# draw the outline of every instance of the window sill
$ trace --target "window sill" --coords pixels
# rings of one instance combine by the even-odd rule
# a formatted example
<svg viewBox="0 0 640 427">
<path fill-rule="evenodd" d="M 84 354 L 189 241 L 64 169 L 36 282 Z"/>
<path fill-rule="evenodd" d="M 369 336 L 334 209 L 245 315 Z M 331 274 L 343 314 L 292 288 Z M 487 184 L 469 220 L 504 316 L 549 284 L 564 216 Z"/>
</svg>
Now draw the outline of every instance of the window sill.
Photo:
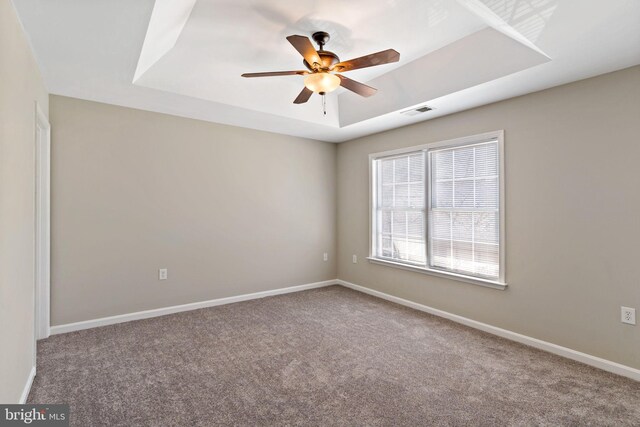
<svg viewBox="0 0 640 427">
<path fill-rule="evenodd" d="M 367 257 L 370 263 L 388 266 L 429 275 L 450 279 L 482 286 L 502 290 L 506 290 L 507 284 L 502 282 L 489 280 L 473 277 L 452 273 L 432 269 L 428 268 L 409 265 L 391 261 L 372 257 Z"/>
</svg>

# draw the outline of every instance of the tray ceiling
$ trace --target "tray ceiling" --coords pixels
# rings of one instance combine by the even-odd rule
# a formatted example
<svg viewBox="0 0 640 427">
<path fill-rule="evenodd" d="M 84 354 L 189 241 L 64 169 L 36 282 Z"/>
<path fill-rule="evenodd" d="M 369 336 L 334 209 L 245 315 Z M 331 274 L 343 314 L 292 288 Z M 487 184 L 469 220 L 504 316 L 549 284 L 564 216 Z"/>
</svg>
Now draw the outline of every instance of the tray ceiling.
<svg viewBox="0 0 640 427">
<path fill-rule="evenodd" d="M 640 2 L 620 0 L 601 2 L 594 0 L 396 0 L 380 1 L 299 0 L 295 2 L 218 0 L 109 0 L 56 0 L 14 0 L 43 72 L 48 88 L 52 93 L 239 126 L 337 142 L 439 116 L 640 63 Z M 338 54 L 344 60 L 392 47 L 401 53 L 401 62 L 345 73 L 349 77 L 380 89 L 372 98 L 363 98 L 342 89 L 327 95 L 327 115 L 323 116 L 319 96 L 313 95 L 308 104 L 298 105 L 291 103 L 303 86 L 301 76 L 242 79 L 241 72 L 303 69 L 301 57 L 284 38 L 294 33 L 308 36 L 318 30 L 330 32 L 331 40 L 325 48 Z M 435 109 L 427 113 L 409 116 L 399 113 L 426 103 Z"/>
</svg>

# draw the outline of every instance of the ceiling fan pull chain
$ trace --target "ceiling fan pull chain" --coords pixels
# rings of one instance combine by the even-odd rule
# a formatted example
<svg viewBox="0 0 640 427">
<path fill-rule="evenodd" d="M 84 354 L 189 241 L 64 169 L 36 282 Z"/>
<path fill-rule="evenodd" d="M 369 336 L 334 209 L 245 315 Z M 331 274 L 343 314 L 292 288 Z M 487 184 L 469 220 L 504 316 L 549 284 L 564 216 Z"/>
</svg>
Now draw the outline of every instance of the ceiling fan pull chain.
<svg viewBox="0 0 640 427">
<path fill-rule="evenodd" d="M 326 95 L 323 94 L 322 96 L 322 100 L 323 112 L 326 117 Z"/>
</svg>

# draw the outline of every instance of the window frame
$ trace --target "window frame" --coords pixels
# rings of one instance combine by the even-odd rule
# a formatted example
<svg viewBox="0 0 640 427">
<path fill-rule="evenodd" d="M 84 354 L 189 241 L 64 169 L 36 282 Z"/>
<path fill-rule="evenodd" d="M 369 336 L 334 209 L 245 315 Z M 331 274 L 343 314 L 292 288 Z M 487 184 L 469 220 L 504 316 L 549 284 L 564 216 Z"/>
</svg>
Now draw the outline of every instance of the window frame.
<svg viewBox="0 0 640 427">
<path fill-rule="evenodd" d="M 428 157 L 425 151 L 414 150 L 403 153 L 380 157 L 374 160 L 379 160 L 383 159 L 388 160 L 404 157 L 408 154 L 412 154 L 415 152 L 419 152 L 423 158 L 423 162 L 426 162 Z M 420 267 L 421 264 L 409 261 L 402 262 L 391 257 L 381 257 L 375 257 L 380 260 L 400 263 L 404 265 Z M 423 230 L 425 230 L 425 238 L 427 237 L 426 232 L 428 222 L 427 217 L 427 205 L 425 199 L 425 204 L 421 211 L 423 215 Z M 377 183 L 380 178 L 381 170 L 377 169 L 375 171 L 376 175 L 375 178 L 376 184 L 374 201 L 377 201 L 378 195 L 379 197 Z M 377 253 L 377 246 L 380 242 L 378 240 L 378 233 L 376 233 L 374 237 L 373 232 L 371 238 L 375 240 L 373 244 L 375 250 L 369 255 Z M 397 209 L 390 208 L 391 211 L 420 211 L 407 206 L 407 208 Z M 380 218 L 375 217 L 379 220 L 376 223 L 376 230 L 381 227 Z M 377 210 L 377 205 L 374 204 L 373 210 L 374 216 Z M 427 183 L 426 175 L 423 179 L 424 186 L 426 187 Z M 423 197 L 427 195 L 426 188 L 425 189 Z M 426 257 L 427 253 L 425 251 L 425 261 L 427 261 Z M 425 246 L 427 243 L 425 240 Z"/>
<path fill-rule="evenodd" d="M 369 154 L 369 254 L 367 258 L 370 263 L 378 264 L 479 285 L 497 289 L 503 289 L 507 288 L 505 255 L 506 251 L 505 218 L 504 130 L 490 132 L 398 149 Z M 431 159 L 429 155 L 431 151 L 462 146 L 479 144 L 497 139 L 498 152 L 499 190 L 499 273 L 498 279 L 487 279 L 480 277 L 456 273 L 440 269 L 429 267 L 431 253 L 430 248 L 431 242 L 429 226 L 431 206 Z M 425 202 L 424 209 L 425 251 L 426 261 L 424 266 L 408 262 L 402 262 L 377 256 L 378 218 L 377 212 L 378 184 L 379 174 L 376 161 L 382 159 L 406 155 L 414 152 L 423 152 L 425 164 Z"/>
</svg>

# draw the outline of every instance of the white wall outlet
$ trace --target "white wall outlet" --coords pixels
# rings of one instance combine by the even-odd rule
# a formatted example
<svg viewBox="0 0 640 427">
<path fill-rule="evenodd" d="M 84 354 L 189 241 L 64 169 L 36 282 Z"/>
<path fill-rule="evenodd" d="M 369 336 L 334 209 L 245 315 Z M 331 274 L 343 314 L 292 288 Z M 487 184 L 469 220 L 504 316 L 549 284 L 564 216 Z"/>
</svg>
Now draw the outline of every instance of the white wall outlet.
<svg viewBox="0 0 640 427">
<path fill-rule="evenodd" d="M 354 253 L 352 257 L 352 261 L 355 265 L 357 262 L 357 255 L 355 254 Z"/>
<path fill-rule="evenodd" d="M 168 278 L 168 269 L 164 268 L 160 268 L 162 269 L 159 269 L 159 280 L 167 280 Z"/>
<path fill-rule="evenodd" d="M 636 324 L 636 317 L 635 308 L 633 308 L 621 306 L 621 322 L 624 323 L 634 325 Z"/>
<path fill-rule="evenodd" d="M 328 261 L 328 253 L 324 253 L 323 258 L 324 261 Z"/>
</svg>

